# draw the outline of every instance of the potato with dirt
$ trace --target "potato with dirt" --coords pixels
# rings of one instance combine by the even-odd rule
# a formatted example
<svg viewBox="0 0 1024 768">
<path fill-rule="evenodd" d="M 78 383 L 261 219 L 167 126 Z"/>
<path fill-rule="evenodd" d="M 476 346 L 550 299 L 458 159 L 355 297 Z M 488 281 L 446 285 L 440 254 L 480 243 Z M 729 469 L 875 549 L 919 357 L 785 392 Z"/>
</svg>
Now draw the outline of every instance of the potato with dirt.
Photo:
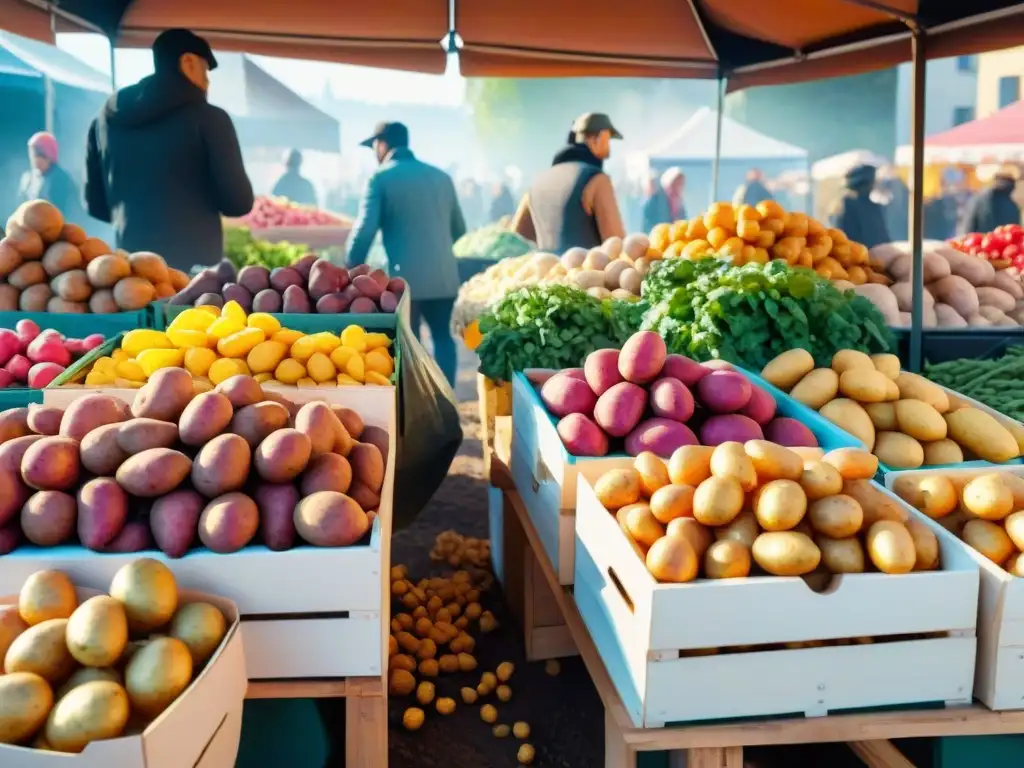
<svg viewBox="0 0 1024 768">
<path fill-rule="evenodd" d="M 211 500 L 202 511 L 199 522 L 199 538 L 206 547 L 215 552 L 223 554 L 235 552 L 246 546 L 254 537 L 259 525 L 259 511 L 254 501 L 243 493 L 229 493 Z"/>
</svg>

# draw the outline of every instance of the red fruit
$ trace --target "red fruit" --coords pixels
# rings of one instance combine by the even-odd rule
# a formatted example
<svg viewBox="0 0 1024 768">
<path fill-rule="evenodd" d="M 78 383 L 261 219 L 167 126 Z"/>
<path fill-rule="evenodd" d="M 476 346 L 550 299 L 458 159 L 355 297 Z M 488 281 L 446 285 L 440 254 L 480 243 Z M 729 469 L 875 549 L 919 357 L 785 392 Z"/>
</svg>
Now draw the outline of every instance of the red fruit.
<svg viewBox="0 0 1024 768">
<path fill-rule="evenodd" d="M 33 365 L 28 373 L 27 380 L 29 386 L 36 389 L 46 388 L 58 375 L 64 372 L 65 367 L 51 362 L 44 362 Z"/>
<path fill-rule="evenodd" d="M 0 368 L 0 389 L 2 389 L 13 386 L 16 382 L 14 375 L 8 370 Z"/>
<path fill-rule="evenodd" d="M 1001 256 L 1004 259 L 1014 259 L 1021 251 L 1020 246 L 1011 243 L 1003 249 Z"/>
<path fill-rule="evenodd" d="M 40 327 L 34 322 L 27 319 L 22 319 L 16 324 L 15 329 L 18 336 L 22 343 L 22 350 L 40 334 Z"/>
<path fill-rule="evenodd" d="M 964 246 L 969 247 L 980 245 L 983 237 L 980 233 L 970 233 L 963 238 L 961 242 Z"/>
<path fill-rule="evenodd" d="M 101 334 L 91 334 L 82 340 L 82 344 L 87 351 L 95 348 L 101 345 L 104 341 L 104 336 Z"/>
<path fill-rule="evenodd" d="M 16 354 L 5 364 L 4 368 L 13 375 L 16 380 L 23 383 L 27 381 L 32 364 L 24 355 Z"/>
</svg>

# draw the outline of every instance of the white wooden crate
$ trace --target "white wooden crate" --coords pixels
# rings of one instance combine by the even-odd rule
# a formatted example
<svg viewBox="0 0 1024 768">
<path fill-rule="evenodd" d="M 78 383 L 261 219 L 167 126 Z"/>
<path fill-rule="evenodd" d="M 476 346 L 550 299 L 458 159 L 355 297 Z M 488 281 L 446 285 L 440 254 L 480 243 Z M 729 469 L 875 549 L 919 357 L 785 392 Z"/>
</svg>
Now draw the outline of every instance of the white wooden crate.
<svg viewBox="0 0 1024 768">
<path fill-rule="evenodd" d="M 1012 575 L 965 543 L 961 542 L 968 555 L 980 566 L 980 583 L 977 632 L 978 647 L 974 691 L 975 697 L 992 710 L 1024 709 L 1024 579 Z M 886 487 L 891 489 L 899 478 L 906 475 L 938 474 L 964 481 L 982 474 L 1009 473 L 1024 477 L 1024 465 L 959 469 L 924 469 L 890 473 L 885 479 Z M 916 513 L 921 519 L 926 519 L 923 513 Z"/>
<path fill-rule="evenodd" d="M 22 547 L 0 559 L 0 594 L 17 592 L 27 575 L 45 568 L 64 569 L 75 582 L 107 584 L 121 566 L 144 555 L 168 563 L 182 588 L 216 593 L 235 601 L 241 613 L 247 671 L 251 680 L 351 677 L 374 677 L 383 674 L 390 620 L 390 542 L 394 493 L 396 420 L 394 387 L 341 387 L 328 389 L 288 390 L 299 402 L 320 399 L 354 408 L 368 425 L 386 428 L 391 436 L 380 506 L 367 544 L 341 548 L 298 547 L 279 553 L 262 546 L 251 546 L 226 556 L 198 548 L 180 559 L 169 559 L 157 550 L 127 554 L 100 554 L 81 547 L 66 546 L 53 548 Z M 44 391 L 44 404 L 62 407 L 95 390 L 64 388 Z M 135 397 L 135 390 L 102 390 L 129 403 Z"/>
<path fill-rule="evenodd" d="M 591 484 L 599 474 L 584 468 L 577 498 L 575 599 L 635 727 L 659 727 L 669 723 L 801 713 L 813 717 L 841 710 L 931 702 L 970 704 L 975 661 L 979 566 L 957 539 L 933 523 L 941 547 L 943 570 L 897 576 L 875 573 L 840 576 L 822 593 L 813 592 L 801 578 L 758 577 L 730 580 L 702 580 L 686 584 L 660 584 L 652 577 L 613 517 L 598 501 Z M 885 642 L 787 650 L 784 643 L 886 636 Z M 734 649 L 717 655 L 696 655 L 705 649 Z"/>
</svg>

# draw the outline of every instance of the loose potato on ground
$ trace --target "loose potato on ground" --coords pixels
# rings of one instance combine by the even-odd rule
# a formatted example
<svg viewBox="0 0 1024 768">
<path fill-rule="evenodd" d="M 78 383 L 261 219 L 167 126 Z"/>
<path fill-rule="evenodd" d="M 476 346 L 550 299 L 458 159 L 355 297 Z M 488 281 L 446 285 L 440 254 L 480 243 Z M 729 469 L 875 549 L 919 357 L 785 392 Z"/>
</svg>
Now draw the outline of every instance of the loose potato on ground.
<svg viewBox="0 0 1024 768">
<path fill-rule="evenodd" d="M 354 544 L 362 538 L 369 529 L 370 523 L 365 513 L 354 500 L 344 494 L 328 491 L 320 491 L 303 499 L 295 506 L 294 519 L 297 532 L 305 541 L 315 546 L 337 547 Z"/>
</svg>

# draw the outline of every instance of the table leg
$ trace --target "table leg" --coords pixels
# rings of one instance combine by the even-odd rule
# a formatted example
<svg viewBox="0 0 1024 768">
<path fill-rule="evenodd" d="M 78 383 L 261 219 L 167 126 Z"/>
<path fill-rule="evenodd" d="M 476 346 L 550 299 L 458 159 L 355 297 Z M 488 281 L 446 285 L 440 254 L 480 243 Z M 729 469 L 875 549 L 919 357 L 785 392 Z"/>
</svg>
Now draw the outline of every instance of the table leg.
<svg viewBox="0 0 1024 768">
<path fill-rule="evenodd" d="M 846 742 L 849 747 L 868 768 L 915 768 L 913 763 L 909 760 L 888 740 L 873 740 L 853 742 Z"/>
<path fill-rule="evenodd" d="M 688 750 L 687 761 L 687 768 L 744 768 L 743 747 L 724 747 L 722 748 L 692 748 Z"/>
<path fill-rule="evenodd" d="M 622 732 L 611 715 L 606 712 L 605 717 L 605 759 L 604 768 L 637 768 L 637 751 L 625 740 Z"/>
<path fill-rule="evenodd" d="M 360 696 L 356 695 L 346 698 L 346 768 L 386 768 L 388 764 L 387 705 L 387 697 L 379 695 L 371 696 Z"/>
</svg>

